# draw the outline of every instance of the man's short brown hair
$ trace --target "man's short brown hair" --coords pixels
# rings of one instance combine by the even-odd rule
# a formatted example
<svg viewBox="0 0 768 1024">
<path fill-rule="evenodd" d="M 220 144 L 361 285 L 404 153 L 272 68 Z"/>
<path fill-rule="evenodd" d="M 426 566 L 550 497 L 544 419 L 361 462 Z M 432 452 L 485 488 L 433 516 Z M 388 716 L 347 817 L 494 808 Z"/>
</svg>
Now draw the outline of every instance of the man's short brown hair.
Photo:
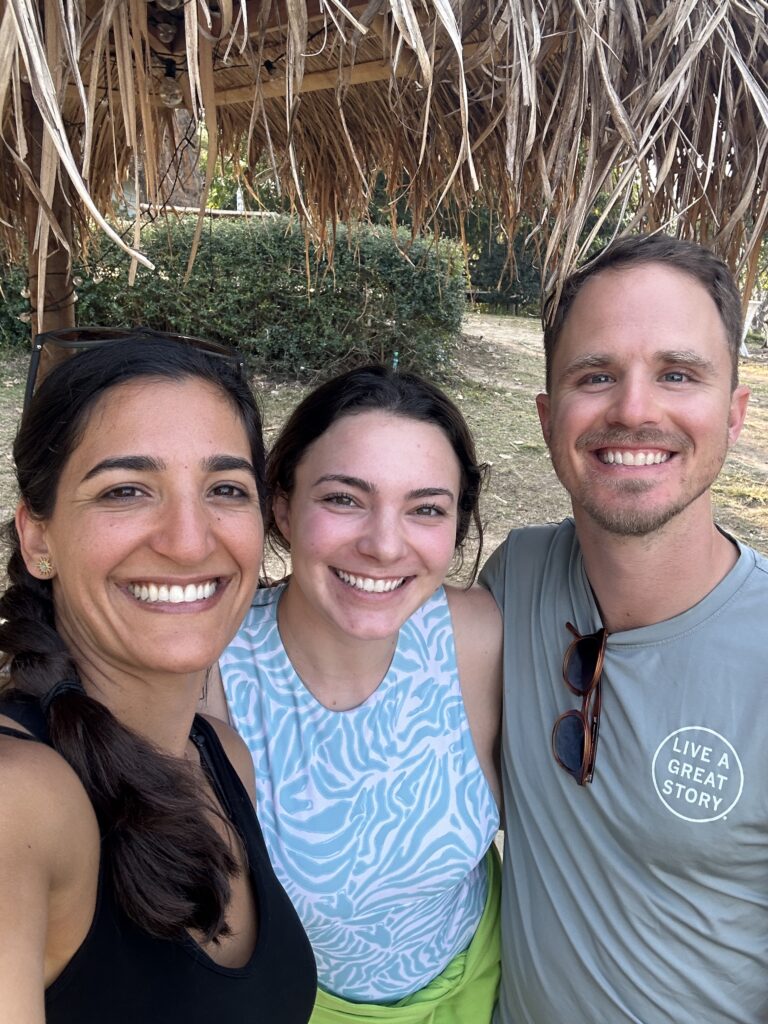
<svg viewBox="0 0 768 1024">
<path fill-rule="evenodd" d="M 576 296 L 587 281 L 605 269 L 620 269 L 642 264 L 655 263 L 674 268 L 689 275 L 702 284 L 716 304 L 725 328 L 732 364 L 732 388 L 738 385 L 738 361 L 743 329 L 743 314 L 740 294 L 733 275 L 725 263 L 710 250 L 696 243 L 658 234 L 629 236 L 612 242 L 566 279 L 556 305 L 554 291 L 546 298 L 543 309 L 546 370 L 546 388 L 550 389 L 553 357 L 562 330 Z"/>
</svg>

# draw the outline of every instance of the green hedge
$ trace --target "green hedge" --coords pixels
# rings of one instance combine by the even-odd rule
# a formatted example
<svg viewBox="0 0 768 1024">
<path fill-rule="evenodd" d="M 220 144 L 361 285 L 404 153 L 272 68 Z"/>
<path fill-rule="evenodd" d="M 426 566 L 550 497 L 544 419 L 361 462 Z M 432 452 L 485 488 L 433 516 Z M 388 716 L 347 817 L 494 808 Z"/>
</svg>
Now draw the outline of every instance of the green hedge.
<svg viewBox="0 0 768 1024">
<path fill-rule="evenodd" d="M 127 287 L 128 260 L 104 244 L 100 261 L 78 287 L 78 323 L 129 326 L 144 323 L 156 328 L 200 335 L 234 345 L 247 356 L 253 367 L 274 374 L 324 374 L 373 360 L 392 362 L 397 352 L 398 363 L 439 377 L 449 372 L 464 309 L 465 281 L 461 250 L 449 240 L 415 239 L 403 233 L 395 241 L 390 230 L 382 227 L 338 228 L 332 268 L 310 245 L 308 261 L 301 229 L 286 217 L 240 220 L 212 219 L 206 224 L 192 277 L 186 288 L 181 285 L 194 229 L 194 218 L 150 226 L 142 235 L 142 246 L 157 268 L 154 273 L 139 267 L 134 288 Z M 9 341 L 20 335 L 28 342 L 27 324 L 9 323 Z M 19 311 L 9 308 L 2 320 L 11 319 Z"/>
<path fill-rule="evenodd" d="M 29 352 L 31 339 L 29 323 L 23 322 L 17 318 L 29 311 L 30 305 L 26 297 L 27 277 L 26 268 L 17 266 L 0 267 L 0 343 L 6 347 L 22 347 Z"/>
</svg>

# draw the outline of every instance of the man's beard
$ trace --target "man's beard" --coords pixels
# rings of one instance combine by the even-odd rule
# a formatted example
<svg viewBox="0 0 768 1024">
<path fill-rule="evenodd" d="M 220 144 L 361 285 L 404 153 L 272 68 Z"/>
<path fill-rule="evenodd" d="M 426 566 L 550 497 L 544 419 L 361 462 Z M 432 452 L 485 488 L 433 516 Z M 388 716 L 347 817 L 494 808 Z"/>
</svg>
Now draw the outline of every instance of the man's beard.
<svg viewBox="0 0 768 1024">
<path fill-rule="evenodd" d="M 694 490 L 680 493 L 667 504 L 643 507 L 641 496 L 655 487 L 653 481 L 615 478 L 611 487 L 617 498 L 637 496 L 637 504 L 598 503 L 593 494 L 589 481 L 581 483 L 579 494 L 571 494 L 572 498 L 596 524 L 606 531 L 617 536 L 630 537 L 646 536 L 662 528 L 708 491 L 719 473 L 727 451 L 727 437 L 725 437 L 720 457 L 712 463 L 709 473 L 705 473 Z M 589 433 L 580 437 L 576 445 L 577 450 L 590 451 L 599 448 L 645 447 L 671 451 L 674 458 L 682 457 L 693 450 L 692 441 L 684 434 L 672 434 L 650 429 L 633 432 L 615 430 Z"/>
<path fill-rule="evenodd" d="M 586 514 L 599 526 L 607 532 L 624 537 L 637 537 L 646 536 L 659 530 L 683 511 L 709 489 L 710 484 L 706 483 L 693 495 L 687 494 L 677 502 L 656 507 L 645 508 L 640 506 L 623 508 L 614 506 L 607 507 L 592 501 L 590 495 L 577 502 Z M 651 488 L 643 481 L 624 481 L 622 487 L 622 492 L 626 495 L 640 495 Z"/>
</svg>

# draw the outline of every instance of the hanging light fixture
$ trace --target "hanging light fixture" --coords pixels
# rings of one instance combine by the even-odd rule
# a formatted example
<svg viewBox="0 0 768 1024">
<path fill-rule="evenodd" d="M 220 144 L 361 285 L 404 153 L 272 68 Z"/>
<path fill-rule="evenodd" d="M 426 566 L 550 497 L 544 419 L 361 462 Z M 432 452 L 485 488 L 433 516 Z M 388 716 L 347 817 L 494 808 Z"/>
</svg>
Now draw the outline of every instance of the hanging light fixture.
<svg viewBox="0 0 768 1024">
<path fill-rule="evenodd" d="M 158 95 L 162 103 L 169 108 L 174 108 L 179 106 L 183 101 L 183 93 L 176 78 L 176 62 L 170 59 L 165 62 L 165 75 L 158 89 Z"/>
<path fill-rule="evenodd" d="M 177 25 L 172 22 L 159 22 L 154 28 L 154 33 L 158 40 L 165 45 L 169 45 L 174 39 L 177 33 Z"/>
</svg>

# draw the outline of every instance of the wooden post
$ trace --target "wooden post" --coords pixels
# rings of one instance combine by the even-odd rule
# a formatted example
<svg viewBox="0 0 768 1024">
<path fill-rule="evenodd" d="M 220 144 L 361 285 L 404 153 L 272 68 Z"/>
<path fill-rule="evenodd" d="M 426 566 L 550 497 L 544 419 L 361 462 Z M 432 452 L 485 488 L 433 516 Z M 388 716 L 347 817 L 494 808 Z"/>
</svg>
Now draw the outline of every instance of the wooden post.
<svg viewBox="0 0 768 1024">
<path fill-rule="evenodd" d="M 27 244 L 28 285 L 32 310 L 31 337 L 44 331 L 75 327 L 74 292 L 70 255 L 53 232 L 49 232 L 45 272 L 44 309 L 41 316 L 35 306 L 41 253 L 33 248 L 39 208 L 37 200 L 28 189 L 24 189 L 24 214 Z M 35 181 L 40 182 L 43 123 L 28 84 L 24 84 L 22 100 L 28 147 L 28 163 Z M 68 243 L 72 247 L 73 229 L 72 209 L 62 188 L 62 177 L 58 176 L 52 204 L 52 210 Z"/>
</svg>

